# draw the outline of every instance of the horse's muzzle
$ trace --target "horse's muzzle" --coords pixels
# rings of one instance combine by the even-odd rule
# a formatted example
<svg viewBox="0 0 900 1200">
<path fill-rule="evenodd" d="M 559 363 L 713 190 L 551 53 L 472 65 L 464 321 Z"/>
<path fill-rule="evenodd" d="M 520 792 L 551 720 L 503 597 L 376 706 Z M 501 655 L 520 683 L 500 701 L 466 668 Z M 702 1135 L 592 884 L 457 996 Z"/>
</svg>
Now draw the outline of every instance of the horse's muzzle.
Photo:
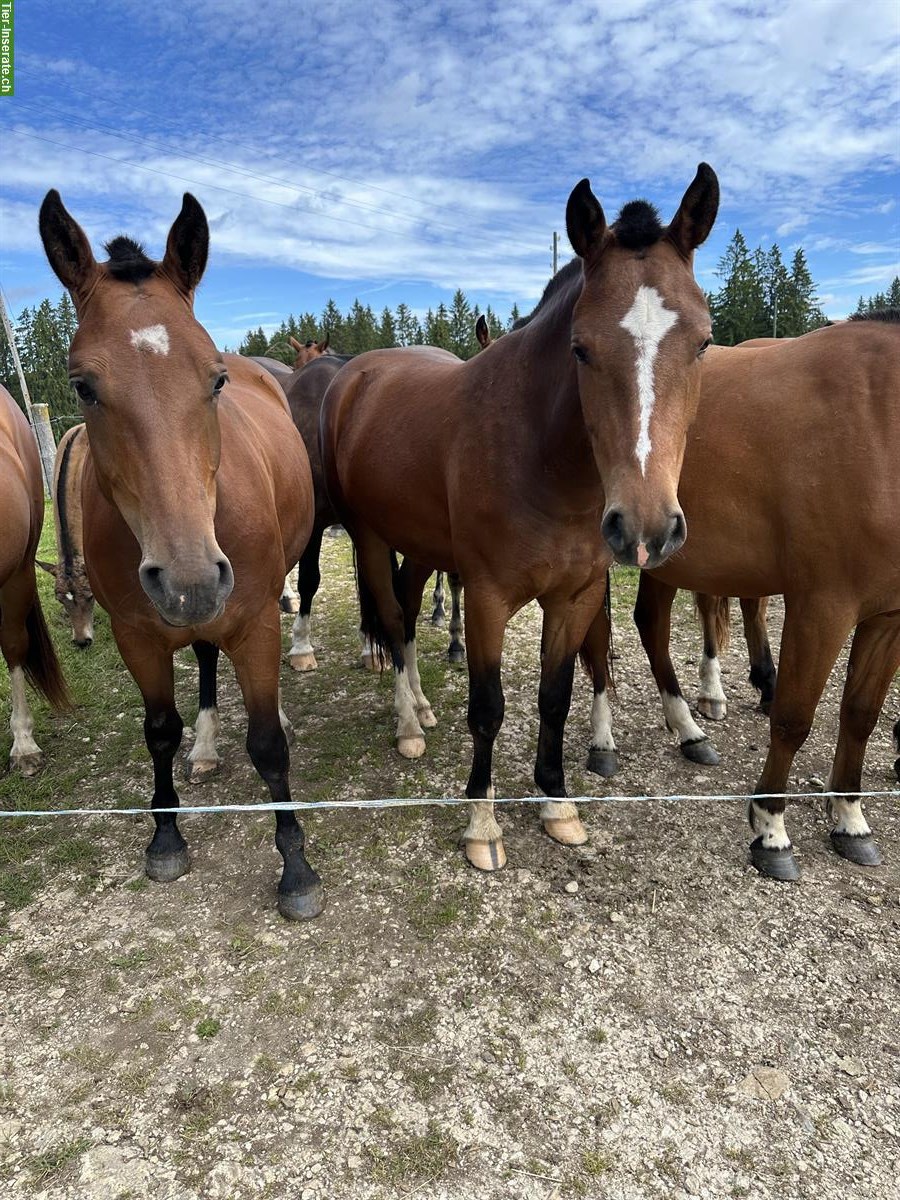
<svg viewBox="0 0 900 1200">
<path fill-rule="evenodd" d="M 600 531 L 618 563 L 648 569 L 659 567 L 684 544 L 686 537 L 686 524 L 684 516 L 680 509 L 668 515 L 663 522 L 661 528 L 655 531 L 638 528 L 622 510 L 613 508 L 604 513 Z"/>
<path fill-rule="evenodd" d="M 139 574 L 141 585 L 161 616 L 168 624 L 179 627 L 205 624 L 217 618 L 221 613 L 234 587 L 234 575 L 229 561 L 224 555 L 203 565 L 196 564 L 190 568 L 162 566 L 146 560 L 140 565 Z"/>
</svg>

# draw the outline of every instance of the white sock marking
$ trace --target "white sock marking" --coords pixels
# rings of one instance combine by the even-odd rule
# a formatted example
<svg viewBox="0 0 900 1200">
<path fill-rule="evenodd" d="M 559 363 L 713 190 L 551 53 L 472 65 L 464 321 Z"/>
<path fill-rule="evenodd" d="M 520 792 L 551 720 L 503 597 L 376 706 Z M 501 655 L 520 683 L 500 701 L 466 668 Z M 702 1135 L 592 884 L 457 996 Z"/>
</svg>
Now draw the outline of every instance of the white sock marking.
<svg viewBox="0 0 900 1200">
<path fill-rule="evenodd" d="M 783 812 L 771 813 L 765 809 L 754 800 L 751 800 L 751 825 L 754 831 L 761 836 L 763 846 L 768 849 L 788 849 L 791 845 L 790 839 L 786 831 Z"/>
<path fill-rule="evenodd" d="M 410 687 L 419 711 L 426 710 L 430 714 L 432 710 L 429 702 L 422 689 L 417 661 L 416 639 L 404 645 L 404 659 Z"/>
<path fill-rule="evenodd" d="M 407 669 L 395 670 L 395 685 L 394 706 L 397 719 L 397 739 L 406 738 L 420 738 L 424 736 L 417 714 L 418 707 L 416 699 L 412 691 Z"/>
<path fill-rule="evenodd" d="M 677 314 L 666 308 L 663 299 L 655 288 L 642 285 L 638 289 L 633 304 L 619 324 L 634 337 L 637 348 L 637 372 L 640 413 L 639 430 L 635 451 L 644 475 L 647 458 L 651 452 L 650 421 L 655 402 L 654 379 L 654 365 L 660 344 L 667 333 L 678 320 Z"/>
<path fill-rule="evenodd" d="M 11 752 L 12 761 L 27 755 L 42 754 L 33 737 L 33 719 L 27 700 L 24 671 L 21 667 L 15 667 L 10 673 L 11 695 L 12 706 L 10 726 L 13 737 Z"/>
<path fill-rule="evenodd" d="M 290 656 L 312 654 L 313 650 L 310 638 L 310 614 L 303 615 L 298 613 L 292 627 L 292 643 L 289 652 Z"/>
<path fill-rule="evenodd" d="M 592 706 L 591 718 L 592 738 L 591 746 L 602 751 L 616 751 L 612 730 L 612 721 L 611 710 L 606 689 L 601 692 L 595 693 Z"/>
<path fill-rule="evenodd" d="M 219 729 L 219 716 L 216 708 L 200 708 L 195 725 L 195 742 L 188 756 L 188 761 L 192 763 L 199 762 L 219 762 L 219 756 L 217 750 L 217 737 Z"/>
<path fill-rule="evenodd" d="M 130 339 L 133 346 L 139 350 L 144 350 L 163 355 L 167 355 L 169 351 L 169 338 L 166 326 L 159 324 L 130 332 Z"/>
<path fill-rule="evenodd" d="M 666 719 L 668 724 L 677 735 L 680 743 L 692 742 L 701 740 L 705 740 L 706 736 L 693 719 L 686 701 L 680 696 L 674 696 L 666 692 L 661 692 L 661 698 Z"/>
<path fill-rule="evenodd" d="M 725 702 L 726 698 L 721 683 L 721 672 L 718 657 L 708 657 L 704 652 L 699 669 L 699 678 L 700 682 L 699 693 L 700 697 L 707 700 Z"/>
<path fill-rule="evenodd" d="M 493 801 L 495 794 L 493 784 L 487 788 L 487 799 L 483 801 L 473 801 L 470 807 L 470 817 L 468 826 L 463 836 L 465 840 L 484 841 L 489 842 L 502 840 L 502 831 L 495 817 Z"/>
</svg>

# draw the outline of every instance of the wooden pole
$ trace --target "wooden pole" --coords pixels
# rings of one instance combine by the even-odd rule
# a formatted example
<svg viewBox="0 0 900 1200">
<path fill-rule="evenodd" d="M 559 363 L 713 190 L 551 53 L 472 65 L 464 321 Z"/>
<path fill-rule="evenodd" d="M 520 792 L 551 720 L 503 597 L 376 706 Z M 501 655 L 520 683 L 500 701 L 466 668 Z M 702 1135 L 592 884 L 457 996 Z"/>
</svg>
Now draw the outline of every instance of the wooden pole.
<svg viewBox="0 0 900 1200">
<path fill-rule="evenodd" d="M 19 380 L 28 418 L 34 432 L 40 451 L 46 496 L 52 493 L 53 468 L 55 456 L 55 443 L 49 419 L 49 413 L 46 405 L 37 405 L 42 411 L 40 418 L 36 419 L 35 408 L 32 404 L 24 373 L 18 353 L 14 332 L 7 311 L 2 291 L 0 291 L 0 316 Z"/>
</svg>

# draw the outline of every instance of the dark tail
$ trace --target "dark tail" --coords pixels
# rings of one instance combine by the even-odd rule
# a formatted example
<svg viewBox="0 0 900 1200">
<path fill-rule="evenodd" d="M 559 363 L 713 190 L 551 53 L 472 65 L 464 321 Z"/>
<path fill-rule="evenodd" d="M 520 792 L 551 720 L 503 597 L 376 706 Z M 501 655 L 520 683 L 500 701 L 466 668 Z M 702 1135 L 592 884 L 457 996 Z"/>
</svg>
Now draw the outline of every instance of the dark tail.
<svg viewBox="0 0 900 1200">
<path fill-rule="evenodd" d="M 387 667 L 394 666 L 386 631 L 381 621 L 374 596 L 358 566 L 355 543 L 353 549 L 353 562 L 356 579 L 360 609 L 360 631 L 372 645 L 373 655 L 382 671 Z M 391 565 L 394 584 L 396 590 L 399 565 L 396 553 L 391 550 Z"/>
<path fill-rule="evenodd" d="M 710 597 L 714 605 L 714 610 L 713 614 L 716 645 L 719 652 L 727 651 L 730 645 L 731 630 L 730 623 L 730 604 L 729 597 Z M 699 608 L 698 593 L 694 592 L 693 596 L 695 608 L 699 620 L 703 618 Z"/>
<path fill-rule="evenodd" d="M 611 575 L 607 569 L 606 588 L 604 602 L 604 610 L 609 630 L 606 660 L 604 664 L 606 676 L 605 681 L 610 692 L 615 696 L 615 683 L 613 667 L 613 632 L 611 598 Z M 593 658 L 590 650 L 588 637 L 583 644 L 579 651 L 579 658 L 585 672 L 592 683 L 596 683 Z"/>
<path fill-rule="evenodd" d="M 48 631 L 37 594 L 34 602 L 26 618 L 25 624 L 28 637 L 28 651 L 23 667 L 26 679 L 49 703 L 57 713 L 72 709 L 72 702 L 61 667 Z"/>
</svg>

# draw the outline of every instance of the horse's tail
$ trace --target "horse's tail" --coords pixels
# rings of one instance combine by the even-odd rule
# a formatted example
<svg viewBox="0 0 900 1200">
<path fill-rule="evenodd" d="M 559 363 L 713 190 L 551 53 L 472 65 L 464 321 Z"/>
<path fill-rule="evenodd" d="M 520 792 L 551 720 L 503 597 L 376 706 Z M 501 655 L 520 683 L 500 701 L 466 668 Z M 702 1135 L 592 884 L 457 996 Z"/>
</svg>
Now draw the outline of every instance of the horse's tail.
<svg viewBox="0 0 900 1200">
<path fill-rule="evenodd" d="M 731 633 L 730 618 L 730 602 L 728 596 L 708 597 L 712 601 L 713 611 L 714 631 L 717 649 L 720 653 L 729 649 Z M 693 594 L 695 609 L 699 618 L 703 618 L 700 610 L 698 592 Z"/>
<path fill-rule="evenodd" d="M 28 649 L 23 668 L 27 680 L 49 703 L 56 712 L 66 711 L 72 708 L 72 702 L 61 666 L 47 628 L 38 596 L 36 591 L 34 601 L 24 621 L 28 638 Z"/>
<path fill-rule="evenodd" d="M 611 578 L 609 570 L 607 570 L 606 586 L 604 600 L 604 611 L 608 629 L 606 658 L 603 664 L 605 672 L 605 681 L 611 693 L 615 696 L 615 685 L 613 669 L 613 635 L 611 597 Z M 590 632 L 579 650 L 579 659 L 586 674 L 593 684 L 596 684 L 595 662 L 589 646 Z"/>
<path fill-rule="evenodd" d="M 360 611 L 360 632 L 371 646 L 373 661 L 377 662 L 381 670 L 393 665 L 389 638 L 379 615 L 375 597 L 359 568 L 355 543 L 353 549 L 353 560 L 358 592 Z M 391 549 L 391 568 L 394 585 L 396 589 L 399 565 L 396 553 Z"/>
</svg>

